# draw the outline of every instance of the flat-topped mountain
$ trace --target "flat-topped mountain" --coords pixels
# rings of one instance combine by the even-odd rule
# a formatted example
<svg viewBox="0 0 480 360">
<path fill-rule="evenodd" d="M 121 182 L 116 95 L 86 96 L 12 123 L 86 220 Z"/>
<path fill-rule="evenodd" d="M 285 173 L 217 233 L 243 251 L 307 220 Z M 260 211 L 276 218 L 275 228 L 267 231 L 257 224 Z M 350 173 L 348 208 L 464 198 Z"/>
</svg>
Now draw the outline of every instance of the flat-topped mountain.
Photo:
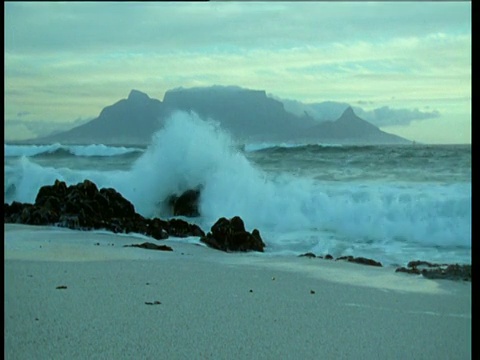
<svg viewBox="0 0 480 360">
<path fill-rule="evenodd" d="M 285 110 L 283 103 L 266 95 L 265 91 L 253 90 L 236 87 L 211 86 L 203 88 L 173 89 L 166 92 L 163 101 L 151 98 L 146 94 L 133 89 L 128 97 L 104 108 L 97 117 L 89 122 L 64 132 L 40 138 L 30 140 L 23 143 L 50 143 L 57 142 L 64 143 L 91 144 L 95 143 L 110 144 L 149 144 L 154 133 L 163 126 L 165 121 L 175 110 L 192 111 L 204 119 L 210 118 L 220 123 L 221 127 L 228 131 L 238 140 L 243 142 L 254 141 L 303 141 L 369 144 L 410 143 L 410 141 L 382 131 L 373 125 L 355 115 L 351 107 L 347 108 L 340 118 L 334 121 L 325 121 L 320 123 L 308 115 L 299 116 Z"/>
<path fill-rule="evenodd" d="M 222 127 L 241 140 L 290 139 L 296 136 L 301 131 L 317 124 L 313 119 L 306 117 L 298 117 L 286 111 L 282 103 L 267 96 L 265 91 L 243 89 L 238 87 L 228 87 L 215 86 L 206 88 L 176 89 L 165 92 L 164 103 L 172 108 L 193 111 L 203 118 L 210 118 L 220 122 Z"/>
</svg>

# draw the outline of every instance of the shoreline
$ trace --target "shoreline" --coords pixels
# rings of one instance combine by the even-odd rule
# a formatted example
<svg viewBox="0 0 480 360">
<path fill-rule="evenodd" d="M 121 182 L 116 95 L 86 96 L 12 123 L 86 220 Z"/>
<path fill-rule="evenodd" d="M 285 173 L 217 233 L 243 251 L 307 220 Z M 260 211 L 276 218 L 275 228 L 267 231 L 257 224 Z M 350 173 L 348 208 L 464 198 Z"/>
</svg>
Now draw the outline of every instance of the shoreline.
<svg viewBox="0 0 480 360">
<path fill-rule="evenodd" d="M 390 269 L 345 262 L 281 256 L 273 257 L 250 253 L 226 253 L 206 247 L 168 239 L 160 242 L 174 248 L 172 252 L 120 247 L 127 244 L 143 242 L 140 237 L 129 234 L 92 233 L 45 226 L 34 226 L 5 224 L 4 261 L 5 275 L 5 354 L 7 358 L 26 359 L 35 355 L 42 358 L 160 358 L 164 359 L 215 358 L 261 359 L 280 358 L 412 358 L 426 359 L 471 358 L 471 283 L 428 279 L 413 275 L 397 273 Z"/>
</svg>

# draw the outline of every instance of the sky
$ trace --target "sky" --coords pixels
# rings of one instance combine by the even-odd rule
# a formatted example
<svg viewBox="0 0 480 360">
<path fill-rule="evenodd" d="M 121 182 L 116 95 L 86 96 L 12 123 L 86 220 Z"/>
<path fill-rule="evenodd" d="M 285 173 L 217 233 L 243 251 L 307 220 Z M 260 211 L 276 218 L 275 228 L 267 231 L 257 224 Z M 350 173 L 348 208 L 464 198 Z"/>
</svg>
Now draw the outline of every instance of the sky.
<svg viewBox="0 0 480 360">
<path fill-rule="evenodd" d="M 5 141 L 30 138 L 56 130 L 66 130 L 97 117 L 103 108 L 127 97 L 131 89 L 136 89 L 162 101 L 165 91 L 175 88 L 220 85 L 235 85 L 250 89 L 263 90 L 275 97 L 309 104 L 327 101 L 345 102 L 378 116 L 378 125 L 382 130 L 420 142 L 434 144 L 471 143 L 471 69 L 472 65 L 471 2 L 278 2 L 4 2 L 5 57 Z"/>
</svg>

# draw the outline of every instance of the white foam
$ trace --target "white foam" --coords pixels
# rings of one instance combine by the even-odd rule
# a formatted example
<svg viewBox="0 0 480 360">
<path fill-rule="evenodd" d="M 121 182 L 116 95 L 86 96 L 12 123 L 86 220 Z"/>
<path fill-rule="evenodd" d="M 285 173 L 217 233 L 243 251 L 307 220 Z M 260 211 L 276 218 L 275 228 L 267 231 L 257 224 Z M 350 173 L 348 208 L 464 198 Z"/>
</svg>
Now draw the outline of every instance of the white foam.
<svg viewBox="0 0 480 360">
<path fill-rule="evenodd" d="M 396 259 L 406 260 L 401 256 L 431 252 L 438 247 L 455 254 L 455 248 L 463 249 L 460 258 L 467 258 L 471 247 L 471 183 L 444 184 L 440 183 L 358 182 L 321 181 L 287 174 L 266 173 L 248 161 L 235 142 L 213 122 L 203 120 L 193 113 L 176 112 L 165 122 L 165 127 L 154 136 L 151 145 L 133 164 L 129 170 L 117 171 L 56 169 L 36 165 L 23 156 L 15 166 L 6 168 L 6 187 L 15 187 L 8 201 L 33 202 L 40 186 L 53 184 L 56 179 L 66 181 L 69 186 L 90 178 L 99 187 L 113 187 L 134 204 L 137 211 L 145 217 L 165 216 L 161 203 L 171 194 L 202 186 L 200 205 L 201 218 L 196 220 L 206 232 L 219 217 L 242 216 L 248 231 L 258 227 L 265 240 L 275 251 L 306 251 L 314 249 L 322 253 L 331 252 L 335 255 L 352 254 L 358 257 L 373 251 L 392 262 Z"/>
<path fill-rule="evenodd" d="M 14 145 L 4 144 L 5 156 L 8 157 L 18 157 L 25 156 L 29 157 L 41 154 L 48 154 L 53 153 L 59 150 L 63 150 L 75 156 L 99 156 L 103 157 L 123 155 L 128 153 L 144 151 L 143 149 L 130 147 L 114 146 L 109 146 L 102 144 L 80 145 L 63 145 L 59 143 L 48 145 Z"/>
</svg>

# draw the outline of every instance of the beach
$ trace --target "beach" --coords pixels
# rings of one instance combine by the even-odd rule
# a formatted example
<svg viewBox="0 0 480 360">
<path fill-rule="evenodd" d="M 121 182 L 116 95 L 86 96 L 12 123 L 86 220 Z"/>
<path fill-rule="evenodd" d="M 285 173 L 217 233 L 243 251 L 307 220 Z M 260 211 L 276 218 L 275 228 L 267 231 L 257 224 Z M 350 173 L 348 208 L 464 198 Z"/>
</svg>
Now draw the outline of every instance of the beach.
<svg viewBox="0 0 480 360">
<path fill-rule="evenodd" d="M 395 272 L 395 267 L 373 267 L 339 261 L 254 253 L 226 253 L 174 238 L 158 241 L 141 236 L 72 230 L 52 227 L 5 224 L 4 261 L 5 276 L 4 321 L 5 359 L 408 359 L 471 359 L 471 282 L 426 279 L 420 276 Z M 156 251 L 122 246 L 146 241 L 169 245 L 174 251 Z"/>
</svg>

